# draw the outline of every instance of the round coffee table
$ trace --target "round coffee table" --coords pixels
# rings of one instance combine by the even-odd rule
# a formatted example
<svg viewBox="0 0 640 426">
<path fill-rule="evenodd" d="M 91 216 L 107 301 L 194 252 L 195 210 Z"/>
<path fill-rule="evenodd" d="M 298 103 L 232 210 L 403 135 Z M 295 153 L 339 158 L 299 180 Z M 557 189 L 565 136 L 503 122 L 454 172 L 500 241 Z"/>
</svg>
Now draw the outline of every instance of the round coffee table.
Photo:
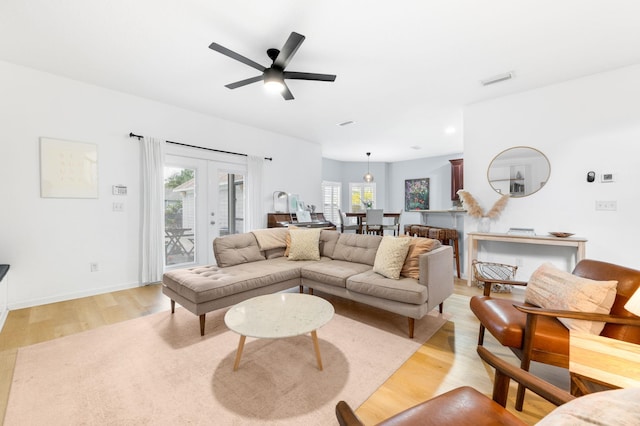
<svg viewBox="0 0 640 426">
<path fill-rule="evenodd" d="M 239 365 L 246 337 L 265 338 L 282 338 L 296 336 L 311 333 L 319 370 L 323 369 L 316 330 L 330 321 L 334 314 L 334 308 L 329 302 L 319 297 L 306 294 L 292 293 L 276 293 L 252 298 L 235 305 L 228 310 L 224 319 L 228 328 L 241 335 L 233 368 L 235 372 Z"/>
</svg>

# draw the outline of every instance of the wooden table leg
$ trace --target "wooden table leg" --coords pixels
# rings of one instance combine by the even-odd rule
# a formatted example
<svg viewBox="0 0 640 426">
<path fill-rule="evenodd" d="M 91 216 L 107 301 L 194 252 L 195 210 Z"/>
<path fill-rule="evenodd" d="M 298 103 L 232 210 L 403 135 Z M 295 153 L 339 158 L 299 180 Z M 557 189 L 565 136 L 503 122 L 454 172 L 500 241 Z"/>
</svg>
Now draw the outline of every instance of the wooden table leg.
<svg viewBox="0 0 640 426">
<path fill-rule="evenodd" d="M 322 372 L 323 368 L 320 351 L 316 330 L 315 330 L 311 332 L 311 334 L 317 359 L 318 368 L 319 368 Z"/>
<path fill-rule="evenodd" d="M 246 336 L 242 335 L 241 334 L 238 346 L 235 360 L 233 368 L 233 371 L 236 371 L 238 368 L 242 354 Z"/>
</svg>

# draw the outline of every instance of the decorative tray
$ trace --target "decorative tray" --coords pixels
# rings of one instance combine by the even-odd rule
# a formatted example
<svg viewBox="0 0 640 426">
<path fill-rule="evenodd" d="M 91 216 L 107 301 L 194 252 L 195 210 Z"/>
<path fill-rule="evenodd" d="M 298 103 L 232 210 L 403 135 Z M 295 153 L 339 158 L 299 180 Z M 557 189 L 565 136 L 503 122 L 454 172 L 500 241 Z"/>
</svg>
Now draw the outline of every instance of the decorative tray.
<svg viewBox="0 0 640 426">
<path fill-rule="evenodd" d="M 549 232 L 549 234 L 555 236 L 555 237 L 564 238 L 574 235 L 573 233 L 565 232 Z"/>
</svg>

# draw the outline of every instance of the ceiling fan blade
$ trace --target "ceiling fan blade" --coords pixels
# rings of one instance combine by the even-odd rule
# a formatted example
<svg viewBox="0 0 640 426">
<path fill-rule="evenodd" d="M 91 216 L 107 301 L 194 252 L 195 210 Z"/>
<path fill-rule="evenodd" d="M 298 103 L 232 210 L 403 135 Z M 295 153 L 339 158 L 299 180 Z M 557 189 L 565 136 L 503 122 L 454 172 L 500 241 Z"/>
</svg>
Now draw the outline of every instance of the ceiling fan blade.
<svg viewBox="0 0 640 426">
<path fill-rule="evenodd" d="M 286 100 L 293 100 L 294 98 L 294 97 L 288 86 L 283 81 L 284 89 L 282 92 L 282 97 Z"/>
<path fill-rule="evenodd" d="M 233 89 L 237 88 L 256 82 L 261 81 L 263 80 L 263 76 L 261 75 L 259 76 L 258 76 L 239 81 L 225 85 L 226 88 Z"/>
<path fill-rule="evenodd" d="M 291 72 L 285 71 L 282 76 L 286 79 L 310 80 L 323 81 L 328 81 L 332 82 L 336 80 L 336 75 L 299 72 Z"/>
<path fill-rule="evenodd" d="M 245 64 L 258 70 L 262 72 L 267 68 L 265 67 L 227 48 L 216 43 L 211 43 L 209 48 L 220 53 Z"/>
<path fill-rule="evenodd" d="M 305 39 L 305 36 L 294 32 L 292 32 L 278 55 L 274 61 L 273 64 L 281 68 L 281 69 L 285 69 L 288 64 L 297 51 L 300 46 Z"/>
</svg>

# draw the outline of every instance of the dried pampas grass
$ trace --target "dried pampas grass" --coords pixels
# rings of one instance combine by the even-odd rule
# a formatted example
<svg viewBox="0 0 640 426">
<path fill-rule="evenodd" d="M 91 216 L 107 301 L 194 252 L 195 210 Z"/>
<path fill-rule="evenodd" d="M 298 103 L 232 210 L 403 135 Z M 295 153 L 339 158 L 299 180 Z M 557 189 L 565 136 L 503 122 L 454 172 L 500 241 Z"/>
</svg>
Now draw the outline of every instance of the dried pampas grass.
<svg viewBox="0 0 640 426">
<path fill-rule="evenodd" d="M 509 195 L 502 195 L 500 199 L 494 203 L 493 207 L 489 210 L 487 214 L 485 215 L 484 211 L 475 198 L 468 192 L 464 190 L 459 190 L 457 193 L 462 201 L 467 212 L 472 217 L 479 218 L 486 217 L 493 219 L 497 219 L 506 206 L 507 203 L 510 197 Z"/>
</svg>

